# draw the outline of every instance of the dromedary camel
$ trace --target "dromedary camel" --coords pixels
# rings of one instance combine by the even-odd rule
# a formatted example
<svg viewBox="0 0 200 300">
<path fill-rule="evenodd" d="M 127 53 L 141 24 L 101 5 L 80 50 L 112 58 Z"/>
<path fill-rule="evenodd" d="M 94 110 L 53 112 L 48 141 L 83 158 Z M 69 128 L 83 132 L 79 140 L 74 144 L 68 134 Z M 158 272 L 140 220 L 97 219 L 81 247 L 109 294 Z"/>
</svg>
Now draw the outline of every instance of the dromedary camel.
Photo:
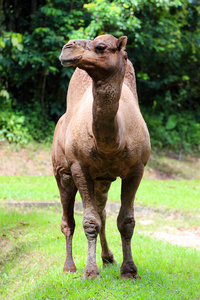
<svg viewBox="0 0 200 300">
<path fill-rule="evenodd" d="M 83 218 L 83 226 L 88 242 L 88 256 L 86 265 L 83 271 L 83 278 L 96 277 L 100 274 L 96 262 L 96 240 L 99 232 L 102 251 L 103 266 L 115 262 L 113 255 L 108 246 L 105 233 L 105 222 L 106 216 L 105 207 L 109 188 L 112 182 L 118 177 L 122 178 L 121 199 L 121 206 L 117 221 L 117 225 L 121 235 L 123 254 L 123 262 L 121 268 L 121 277 L 135 278 L 139 277 L 136 266 L 133 261 L 131 250 L 131 240 L 135 225 L 133 204 L 135 195 L 143 175 L 144 167 L 147 163 L 150 153 L 150 143 L 148 131 L 139 109 L 133 66 L 127 58 L 125 48 L 127 41 L 127 37 L 123 36 L 118 39 L 110 35 L 101 35 L 92 41 L 82 39 L 69 41 L 63 48 L 60 57 L 63 66 L 69 66 L 73 65 L 77 67 L 70 81 L 67 98 L 67 111 L 59 120 L 55 130 L 52 155 L 53 167 L 60 194 L 63 210 L 61 229 L 66 238 L 67 257 L 64 266 L 64 271 L 75 272 L 76 268 L 72 255 L 72 239 L 75 227 L 74 212 L 74 206 L 75 196 L 78 188 L 82 199 L 84 211 Z"/>
</svg>

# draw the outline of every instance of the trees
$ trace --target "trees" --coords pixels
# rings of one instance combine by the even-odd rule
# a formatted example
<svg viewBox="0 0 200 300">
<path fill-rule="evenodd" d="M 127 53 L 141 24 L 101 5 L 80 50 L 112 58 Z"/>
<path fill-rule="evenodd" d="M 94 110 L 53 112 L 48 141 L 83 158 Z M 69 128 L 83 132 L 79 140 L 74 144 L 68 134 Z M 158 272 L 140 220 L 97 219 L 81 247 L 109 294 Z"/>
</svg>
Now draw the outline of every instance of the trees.
<svg viewBox="0 0 200 300">
<path fill-rule="evenodd" d="M 56 120 L 65 111 L 65 98 L 67 83 L 72 74 L 72 70 L 62 68 L 58 59 L 60 51 L 68 36 L 68 33 L 78 26 L 79 22 L 79 17 L 84 13 L 78 10 L 82 5 L 82 1 L 67 1 L 59 0 L 55 1 L 47 0 L 30 1 L 25 3 L 21 1 L 6 1 L 3 2 L 3 13 L 2 20 L 3 34 L 0 40 L 1 54 L 1 61 L 0 65 L 1 77 L 1 127 L 3 127 L 1 134 L 7 137 L 11 141 L 21 141 L 24 139 L 19 135 L 16 139 L 16 133 L 11 132 L 16 127 L 20 128 L 27 127 L 30 135 L 37 140 L 42 140 L 52 135 L 54 124 L 49 120 Z M 16 125 L 13 129 L 9 129 L 10 117 Z M 9 111 L 6 119 L 2 111 L 6 109 Z M 21 122 L 21 115 L 25 116 Z M 14 113 L 15 117 L 11 117 Z"/>
<path fill-rule="evenodd" d="M 200 88 L 199 84 L 200 78 L 200 34 L 199 15 L 200 9 L 197 1 L 161 0 L 116 0 L 112 1 L 106 0 L 83 1 L 71 0 L 38 0 L 25 3 L 19 0 L 12 1 L 0 0 L 1 31 L 0 44 L 0 74 L 1 78 L 0 127 L 1 136 L 7 136 L 12 133 L 13 129 L 9 129 L 8 123 L 12 115 L 21 131 L 24 127 L 28 139 L 31 135 L 34 139 L 43 140 L 52 135 L 54 123 L 65 110 L 65 99 L 67 84 L 73 70 L 61 67 L 58 58 L 62 46 L 71 38 L 93 38 L 97 35 L 104 33 L 110 33 L 117 36 L 122 35 L 127 35 L 129 40 L 127 50 L 136 70 L 139 97 L 144 115 L 151 133 L 153 145 L 160 147 L 169 147 L 188 150 L 198 145 L 200 127 L 197 121 L 200 117 L 200 109 L 199 100 Z M 9 111 L 9 117 L 5 120 L 4 110 Z M 10 135 L 10 141 L 14 140 Z"/>
</svg>

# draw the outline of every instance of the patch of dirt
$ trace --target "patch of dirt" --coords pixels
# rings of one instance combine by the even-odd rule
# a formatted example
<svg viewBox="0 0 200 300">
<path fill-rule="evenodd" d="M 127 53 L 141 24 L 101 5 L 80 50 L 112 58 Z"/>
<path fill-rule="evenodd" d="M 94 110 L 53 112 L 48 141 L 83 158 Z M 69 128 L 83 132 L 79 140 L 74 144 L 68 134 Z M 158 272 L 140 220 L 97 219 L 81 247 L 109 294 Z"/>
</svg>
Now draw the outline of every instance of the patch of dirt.
<svg viewBox="0 0 200 300">
<path fill-rule="evenodd" d="M 150 157 L 149 161 L 145 169 L 144 177 L 148 179 L 161 179 L 165 180 L 170 179 L 195 179 L 200 180 L 200 157 L 194 156 L 187 154 L 179 156 L 174 153 L 170 152 L 162 152 L 158 153 L 152 153 Z"/>
<path fill-rule="evenodd" d="M 46 148 L 42 147 L 32 147 L 32 146 L 24 148 L 17 149 L 7 143 L 5 143 L 0 145 L 0 176 L 10 176 L 14 175 L 21 176 L 48 176 L 53 175 L 51 159 L 51 149 Z"/>
<path fill-rule="evenodd" d="M 177 245 L 187 247 L 193 247 L 197 249 L 198 250 L 200 250 L 200 226 L 193 226 L 187 229 L 182 227 L 178 227 L 178 228 L 166 225 L 166 226 L 158 228 L 157 229 L 156 231 L 151 231 L 153 230 L 148 231 L 144 230 L 145 231 L 139 231 L 139 233 L 151 236 L 153 238 L 160 240 L 164 240 L 174 245 Z M 138 220 L 138 221 L 142 226 L 147 225 L 154 224 L 154 221 L 150 219 L 145 219 L 147 220 Z"/>
<path fill-rule="evenodd" d="M 14 175 L 23 176 L 49 176 L 53 175 L 51 159 L 51 146 L 48 147 L 41 144 L 30 144 L 22 148 L 18 148 L 6 142 L 0 144 L 0 176 L 10 176 Z M 169 179 L 200 179 L 200 158 L 189 155 L 182 155 L 181 160 L 179 156 L 171 152 L 167 153 L 152 153 L 148 164 L 145 168 L 144 178 L 153 180 L 156 179 L 160 179 L 164 180 Z"/>
</svg>

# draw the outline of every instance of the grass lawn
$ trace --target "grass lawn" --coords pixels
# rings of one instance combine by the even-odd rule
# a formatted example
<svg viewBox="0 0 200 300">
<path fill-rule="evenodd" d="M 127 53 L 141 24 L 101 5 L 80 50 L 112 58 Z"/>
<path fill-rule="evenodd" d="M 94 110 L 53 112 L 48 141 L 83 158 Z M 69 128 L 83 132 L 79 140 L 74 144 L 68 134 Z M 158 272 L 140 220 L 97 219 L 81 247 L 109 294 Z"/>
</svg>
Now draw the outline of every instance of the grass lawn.
<svg viewBox="0 0 200 300">
<path fill-rule="evenodd" d="M 196 213 L 200 212 L 200 181 L 198 180 L 142 180 L 136 196 L 136 205 L 141 205 L 151 207 L 179 210 Z M 0 176 L 0 202 L 17 201 L 60 201 L 57 185 L 54 177 L 50 176 Z M 119 202 L 120 196 L 121 183 L 118 178 L 111 186 L 108 197 L 109 201 L 115 202 Z M 80 195 L 77 193 L 77 199 L 80 200 Z"/>
<path fill-rule="evenodd" d="M 62 270 L 65 258 L 65 237 L 60 233 L 61 212 L 52 209 L 46 210 L 38 210 L 34 209 L 25 211 L 17 209 L 13 210 L 0 209 L 0 235 L 1 251 L 0 255 L 1 293 L 0 298 L 9 300 L 51 299 L 127 299 L 179 299 L 183 300 L 200 299 L 200 287 L 199 270 L 200 252 L 192 248 L 174 246 L 168 243 L 156 240 L 140 232 L 139 224 L 136 230 L 133 240 L 133 256 L 141 277 L 141 281 L 119 280 L 120 266 L 122 260 L 121 241 L 116 225 L 116 217 L 110 216 L 107 220 L 107 230 L 110 247 L 119 266 L 109 267 L 102 269 L 99 242 L 97 249 L 97 263 L 100 268 L 101 280 L 82 280 L 82 271 L 85 265 L 87 256 L 87 243 L 82 226 L 82 215 L 76 215 L 76 228 L 73 245 L 75 262 L 78 270 L 76 274 L 63 274 Z"/>
</svg>

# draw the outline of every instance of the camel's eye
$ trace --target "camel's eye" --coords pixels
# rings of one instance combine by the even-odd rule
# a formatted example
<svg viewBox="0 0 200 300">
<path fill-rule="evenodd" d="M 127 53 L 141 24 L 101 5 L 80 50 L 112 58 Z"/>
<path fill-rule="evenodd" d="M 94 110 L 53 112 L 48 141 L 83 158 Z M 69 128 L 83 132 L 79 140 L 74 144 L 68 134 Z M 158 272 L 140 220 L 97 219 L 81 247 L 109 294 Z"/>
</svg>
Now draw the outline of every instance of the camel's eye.
<svg viewBox="0 0 200 300">
<path fill-rule="evenodd" d="M 95 49 L 99 51 L 104 51 L 107 47 L 107 45 L 105 43 L 101 42 L 95 45 Z"/>
</svg>

